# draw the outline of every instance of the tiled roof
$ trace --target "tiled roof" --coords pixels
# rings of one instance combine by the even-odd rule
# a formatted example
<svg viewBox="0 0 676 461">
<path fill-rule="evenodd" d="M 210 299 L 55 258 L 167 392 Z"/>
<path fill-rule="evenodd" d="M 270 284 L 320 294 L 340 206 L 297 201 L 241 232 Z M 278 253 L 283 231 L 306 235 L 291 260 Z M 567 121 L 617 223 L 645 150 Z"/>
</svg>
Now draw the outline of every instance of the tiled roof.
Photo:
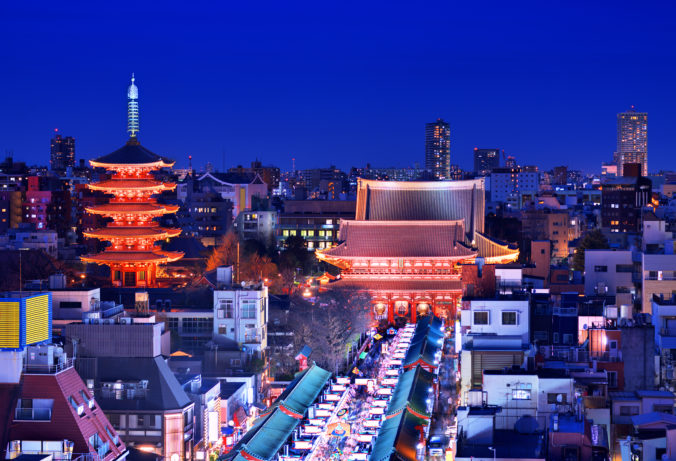
<svg viewBox="0 0 676 461">
<path fill-rule="evenodd" d="M 274 459 L 281 448 L 301 421 L 302 417 L 317 397 L 332 374 L 314 364 L 296 376 L 270 408 L 266 410 L 249 431 L 244 435 L 230 452 L 222 456 L 219 460 L 236 461 L 243 461 L 251 458 L 266 461 Z M 295 412 L 300 418 L 292 416 Z"/>
<path fill-rule="evenodd" d="M 354 221 L 342 220 L 340 228 L 340 238 L 343 242 L 339 246 L 323 251 L 327 256 L 340 257 L 385 257 L 396 258 L 411 257 L 460 258 L 472 258 L 477 254 L 459 243 L 465 241 L 463 221 Z"/>
<path fill-rule="evenodd" d="M 153 190 L 157 189 L 162 190 L 169 190 L 173 189 L 177 186 L 172 183 L 166 183 L 160 182 L 150 179 L 111 179 L 87 185 L 89 188 L 95 190 L 123 190 L 127 189 L 146 190 Z"/>
<path fill-rule="evenodd" d="M 514 261 L 518 258 L 519 252 L 518 247 L 487 236 L 479 232 L 475 232 L 475 240 L 474 244 L 478 250 L 479 256 L 486 258 L 500 258 L 504 260 L 510 260 Z"/>
<path fill-rule="evenodd" d="M 80 258 L 84 261 L 93 263 L 104 264 L 111 262 L 125 262 L 162 263 L 180 260 L 184 253 L 177 252 L 161 251 L 154 252 L 150 251 L 105 251 L 101 253 L 83 256 Z"/>
<path fill-rule="evenodd" d="M 182 409 L 186 407 L 192 403 L 165 361 L 160 355 L 156 357 L 102 357 L 96 358 L 96 376 L 89 376 L 84 372 L 84 378 L 96 378 L 97 382 L 134 381 L 148 380 L 148 391 L 144 399 L 119 399 L 111 398 L 103 399 L 100 393 L 95 396 L 105 411 L 127 411 L 131 410 L 144 411 L 161 411 Z"/>
<path fill-rule="evenodd" d="M 431 396 L 431 391 L 434 380 L 434 374 L 419 366 L 407 371 L 400 375 L 397 385 L 394 390 L 391 400 L 387 408 L 386 415 L 393 415 L 408 408 L 425 417 L 431 416 L 427 410 L 427 401 Z"/>
<path fill-rule="evenodd" d="M 170 237 L 175 236 L 181 233 L 181 229 L 173 229 L 157 227 L 116 227 L 113 226 L 94 230 L 83 233 L 86 237 L 103 239 L 110 238 L 149 238 L 162 239 L 166 237 Z"/>
<path fill-rule="evenodd" d="M 358 278 L 348 277 L 337 280 L 326 285 L 332 289 L 362 290 L 396 292 L 424 292 L 447 291 L 462 291 L 462 282 L 459 280 L 421 280 L 399 279 L 374 279 L 366 278 L 362 279 Z"/>
<path fill-rule="evenodd" d="M 109 154 L 96 158 L 92 163 L 111 165 L 140 165 L 161 162 L 168 166 L 174 163 L 173 161 L 162 157 L 152 152 L 141 145 L 136 138 L 131 138 L 124 146 Z"/>
<path fill-rule="evenodd" d="M 93 434 L 98 433 L 102 440 L 110 442 L 111 452 L 102 461 L 106 461 L 117 458 L 125 451 L 124 444 L 119 442 L 116 446 L 107 433 L 106 426 L 114 435 L 115 432 L 96 399 L 94 408 L 89 408 L 82 397 L 81 391 L 90 399 L 90 394 L 77 372 L 72 367 L 55 374 L 24 374 L 20 398 L 40 398 L 53 399 L 52 409 L 49 422 L 15 421 L 10 428 L 10 438 L 16 440 L 70 440 L 74 442 L 74 453 L 92 453 L 88 440 Z M 79 415 L 68 400 L 71 397 L 78 405 L 83 405 L 83 413 Z"/>
<path fill-rule="evenodd" d="M 484 178 L 460 181 L 401 182 L 358 179 L 356 220 L 411 220 L 415 221 L 422 220 L 432 221 L 445 220 L 465 220 L 466 230 L 470 235 L 475 231 L 484 231 L 485 193 Z"/>
<path fill-rule="evenodd" d="M 378 433 L 378 436 L 372 450 L 369 460 L 374 461 L 388 461 L 392 460 L 407 461 L 414 461 L 418 460 L 416 447 L 420 440 L 420 432 L 416 427 L 424 424 L 424 421 L 406 410 L 384 421 Z"/>
<path fill-rule="evenodd" d="M 175 213 L 180 207 L 175 205 L 170 205 L 150 203 L 109 203 L 85 208 L 89 213 L 106 215 L 118 213 L 125 214 L 156 214 Z"/>
</svg>

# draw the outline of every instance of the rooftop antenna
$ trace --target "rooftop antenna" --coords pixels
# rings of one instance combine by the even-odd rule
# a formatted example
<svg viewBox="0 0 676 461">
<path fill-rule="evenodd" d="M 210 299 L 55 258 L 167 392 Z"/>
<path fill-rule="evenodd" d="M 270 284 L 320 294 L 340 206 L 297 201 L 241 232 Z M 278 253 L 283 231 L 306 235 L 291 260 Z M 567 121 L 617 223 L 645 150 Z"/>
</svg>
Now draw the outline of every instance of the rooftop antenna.
<svg viewBox="0 0 676 461">
<path fill-rule="evenodd" d="M 292 157 L 292 172 L 295 176 L 296 167 L 295 169 L 295 157 Z"/>
<path fill-rule="evenodd" d="M 128 124 L 127 131 L 131 138 L 136 138 L 139 131 L 139 119 L 138 96 L 138 88 L 135 84 L 135 77 L 133 72 L 131 78 L 131 83 L 128 88 L 127 92 L 128 104 Z"/>
</svg>

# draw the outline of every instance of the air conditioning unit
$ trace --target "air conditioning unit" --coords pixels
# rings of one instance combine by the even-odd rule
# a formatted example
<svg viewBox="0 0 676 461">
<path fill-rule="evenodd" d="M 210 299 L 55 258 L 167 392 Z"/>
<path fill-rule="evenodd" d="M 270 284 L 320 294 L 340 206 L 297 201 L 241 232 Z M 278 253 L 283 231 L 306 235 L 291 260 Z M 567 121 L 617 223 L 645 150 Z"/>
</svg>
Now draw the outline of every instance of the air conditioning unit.
<svg viewBox="0 0 676 461">
<path fill-rule="evenodd" d="M 121 317 L 118 319 L 120 324 L 130 325 L 133 323 L 133 319 L 130 317 Z"/>
</svg>

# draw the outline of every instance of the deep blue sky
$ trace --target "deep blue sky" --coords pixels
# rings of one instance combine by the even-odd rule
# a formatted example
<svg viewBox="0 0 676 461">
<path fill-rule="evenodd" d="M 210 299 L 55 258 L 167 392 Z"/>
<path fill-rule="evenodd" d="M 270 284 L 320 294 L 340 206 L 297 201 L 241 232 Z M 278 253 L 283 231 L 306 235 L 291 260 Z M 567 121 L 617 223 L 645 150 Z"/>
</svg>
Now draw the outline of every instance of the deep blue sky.
<svg viewBox="0 0 676 461">
<path fill-rule="evenodd" d="M 423 161 L 424 123 L 442 116 L 452 124 L 452 162 L 470 168 L 472 147 L 500 147 L 523 163 L 549 168 L 562 163 L 593 172 L 600 169 L 600 162 L 610 160 L 616 144 L 615 114 L 633 104 L 649 113 L 649 170 L 676 168 L 672 155 L 676 146 L 676 5 L 672 2 L 606 2 L 603 6 L 577 5 L 558 6 L 551 2 L 394 2 L 298 1 L 218 2 L 95 2 L 2 2 L 0 9 L 0 86 L 4 92 L 0 109 L 0 155 L 12 150 L 16 159 L 47 163 L 50 137 L 55 127 L 77 139 L 77 156 L 87 159 L 116 149 L 126 141 L 126 85 L 134 70 L 140 90 L 141 142 L 155 152 L 174 157 L 182 167 L 191 153 L 197 166 L 211 160 L 216 167 L 246 164 L 256 157 L 290 170 L 292 155 L 299 169 L 330 165 L 408 166 Z"/>
</svg>

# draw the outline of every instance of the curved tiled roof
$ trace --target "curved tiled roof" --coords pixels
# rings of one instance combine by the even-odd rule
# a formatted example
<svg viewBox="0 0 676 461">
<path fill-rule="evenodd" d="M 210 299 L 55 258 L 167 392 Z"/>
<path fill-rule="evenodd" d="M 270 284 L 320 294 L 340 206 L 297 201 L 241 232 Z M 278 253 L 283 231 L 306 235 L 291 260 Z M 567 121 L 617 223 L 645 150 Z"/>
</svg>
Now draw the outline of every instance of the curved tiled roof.
<svg viewBox="0 0 676 461">
<path fill-rule="evenodd" d="M 145 190 L 169 190 L 173 189 L 177 186 L 172 183 L 164 183 L 149 179 L 111 179 L 87 185 L 90 189 L 97 190 L 124 190 L 128 189 Z"/>
<path fill-rule="evenodd" d="M 177 252 L 159 251 L 155 252 L 151 251 L 105 251 L 101 253 L 90 255 L 82 256 L 81 260 L 92 263 L 105 264 L 119 262 L 144 263 L 163 263 L 175 261 L 182 257 L 183 253 Z"/>
<path fill-rule="evenodd" d="M 341 289 L 362 291 L 379 291 L 399 293 L 400 292 L 427 292 L 450 291 L 462 291 L 462 283 L 460 280 L 430 279 L 383 279 L 367 278 L 345 277 L 328 284 L 327 286 L 332 289 Z"/>
<path fill-rule="evenodd" d="M 89 238 L 105 239 L 116 238 L 149 238 L 162 239 L 179 235 L 181 233 L 181 229 L 173 229 L 157 227 L 107 227 L 105 228 L 96 229 L 88 232 L 84 232 L 84 235 Z"/>
<path fill-rule="evenodd" d="M 452 258 L 465 259 L 477 256 L 475 252 L 461 244 L 465 239 L 463 221 L 351 221 L 343 220 L 340 227 L 340 239 L 344 242 L 336 247 L 323 251 L 326 256 L 350 258 L 372 257 L 401 258 L 409 257 L 432 258 Z"/>
<path fill-rule="evenodd" d="M 428 221 L 464 219 L 467 231 L 470 235 L 475 231 L 484 231 L 485 195 L 484 178 L 471 180 L 457 181 L 415 181 L 409 182 L 383 181 L 359 179 L 357 194 L 356 220 L 383 220 L 394 221 L 401 220 Z"/>
<path fill-rule="evenodd" d="M 99 205 L 92 207 L 87 207 L 86 209 L 89 213 L 106 215 L 107 214 L 123 213 L 126 214 L 158 214 L 173 213 L 177 211 L 179 207 L 174 205 L 170 205 L 147 203 L 109 203 L 107 204 Z"/>
<path fill-rule="evenodd" d="M 111 153 L 97 158 L 92 161 L 96 166 L 111 165 L 140 165 L 160 163 L 165 164 L 168 166 L 174 163 L 173 161 L 160 156 L 152 152 L 140 144 L 137 138 L 130 138 L 125 145 Z"/>
</svg>

